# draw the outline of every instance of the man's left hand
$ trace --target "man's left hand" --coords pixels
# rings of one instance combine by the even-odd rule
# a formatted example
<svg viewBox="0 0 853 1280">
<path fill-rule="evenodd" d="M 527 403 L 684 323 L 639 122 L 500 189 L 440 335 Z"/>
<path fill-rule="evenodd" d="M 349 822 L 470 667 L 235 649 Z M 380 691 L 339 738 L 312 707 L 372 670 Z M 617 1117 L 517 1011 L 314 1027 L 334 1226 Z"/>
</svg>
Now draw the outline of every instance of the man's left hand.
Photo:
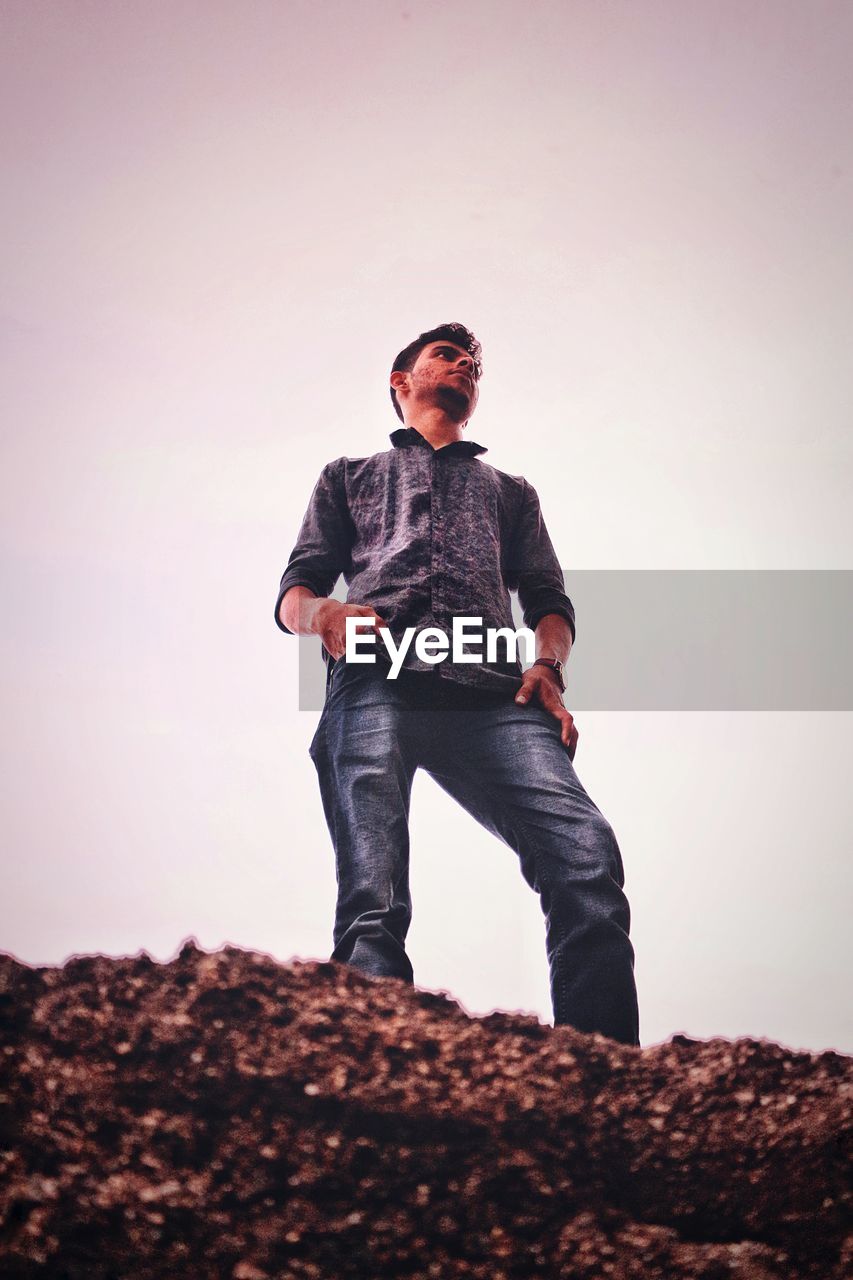
<svg viewBox="0 0 853 1280">
<path fill-rule="evenodd" d="M 521 687 L 515 697 L 516 703 L 523 705 L 531 702 L 539 704 L 561 722 L 561 740 L 568 750 L 570 760 L 574 759 L 579 735 L 571 713 L 564 707 L 557 677 L 545 666 L 531 666 L 523 674 Z"/>
</svg>

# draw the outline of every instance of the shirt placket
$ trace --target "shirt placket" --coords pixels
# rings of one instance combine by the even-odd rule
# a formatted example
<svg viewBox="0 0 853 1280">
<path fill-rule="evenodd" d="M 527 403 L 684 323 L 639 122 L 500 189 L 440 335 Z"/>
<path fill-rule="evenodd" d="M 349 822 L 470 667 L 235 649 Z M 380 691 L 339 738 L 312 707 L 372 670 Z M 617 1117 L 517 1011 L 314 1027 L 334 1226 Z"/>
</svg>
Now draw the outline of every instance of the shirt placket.
<svg viewBox="0 0 853 1280">
<path fill-rule="evenodd" d="M 439 451 L 432 450 L 430 457 L 430 505 L 431 527 L 431 561 L 430 565 L 431 585 L 431 604 L 433 623 L 436 627 L 444 628 L 446 623 L 446 579 L 444 558 L 445 550 L 446 480 L 445 476 L 446 468 L 443 461 L 439 457 Z"/>
</svg>

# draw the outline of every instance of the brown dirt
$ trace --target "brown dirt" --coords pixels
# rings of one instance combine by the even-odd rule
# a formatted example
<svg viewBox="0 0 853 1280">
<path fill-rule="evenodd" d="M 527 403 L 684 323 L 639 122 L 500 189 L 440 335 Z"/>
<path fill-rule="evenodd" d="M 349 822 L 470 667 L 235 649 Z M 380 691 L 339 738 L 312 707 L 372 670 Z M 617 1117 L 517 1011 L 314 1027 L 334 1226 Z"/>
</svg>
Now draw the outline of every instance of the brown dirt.
<svg viewBox="0 0 853 1280">
<path fill-rule="evenodd" d="M 208 954 L 188 943 L 173 962 L 81 955 L 61 967 L 33 969 L 0 955 L 0 1276 L 138 1280 L 163 1276 L 223 1280 L 519 1278 L 650 1280 L 848 1280 L 853 1273 L 849 1183 L 853 1060 L 832 1053 L 804 1054 L 756 1040 L 691 1042 L 682 1037 L 641 1051 L 508 1013 L 473 1019 L 451 1000 L 387 979 L 371 980 L 340 964 L 288 963 L 231 948 Z"/>
</svg>

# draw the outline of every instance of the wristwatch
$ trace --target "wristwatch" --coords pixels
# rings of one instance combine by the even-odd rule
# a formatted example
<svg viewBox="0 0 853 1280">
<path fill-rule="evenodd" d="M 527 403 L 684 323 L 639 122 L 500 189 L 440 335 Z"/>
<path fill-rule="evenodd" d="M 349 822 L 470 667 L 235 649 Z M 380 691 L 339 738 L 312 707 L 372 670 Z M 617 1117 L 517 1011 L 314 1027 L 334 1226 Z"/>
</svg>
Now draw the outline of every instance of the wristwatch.
<svg viewBox="0 0 853 1280">
<path fill-rule="evenodd" d="M 553 670 L 557 676 L 561 692 L 565 692 L 566 687 L 564 677 L 564 670 L 562 662 L 556 659 L 548 658 L 537 658 L 532 665 L 539 665 L 546 666 Z"/>
</svg>

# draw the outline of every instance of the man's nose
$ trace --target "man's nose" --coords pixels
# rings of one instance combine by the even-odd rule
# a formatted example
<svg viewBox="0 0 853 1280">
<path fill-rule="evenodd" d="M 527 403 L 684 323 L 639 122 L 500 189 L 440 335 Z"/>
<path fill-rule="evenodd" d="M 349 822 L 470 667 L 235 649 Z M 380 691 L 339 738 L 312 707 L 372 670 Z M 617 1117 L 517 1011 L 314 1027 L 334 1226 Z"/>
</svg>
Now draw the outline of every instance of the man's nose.
<svg viewBox="0 0 853 1280">
<path fill-rule="evenodd" d="M 460 357 L 457 363 L 464 368 L 473 376 L 474 365 L 472 357 L 466 354 Z"/>
</svg>

